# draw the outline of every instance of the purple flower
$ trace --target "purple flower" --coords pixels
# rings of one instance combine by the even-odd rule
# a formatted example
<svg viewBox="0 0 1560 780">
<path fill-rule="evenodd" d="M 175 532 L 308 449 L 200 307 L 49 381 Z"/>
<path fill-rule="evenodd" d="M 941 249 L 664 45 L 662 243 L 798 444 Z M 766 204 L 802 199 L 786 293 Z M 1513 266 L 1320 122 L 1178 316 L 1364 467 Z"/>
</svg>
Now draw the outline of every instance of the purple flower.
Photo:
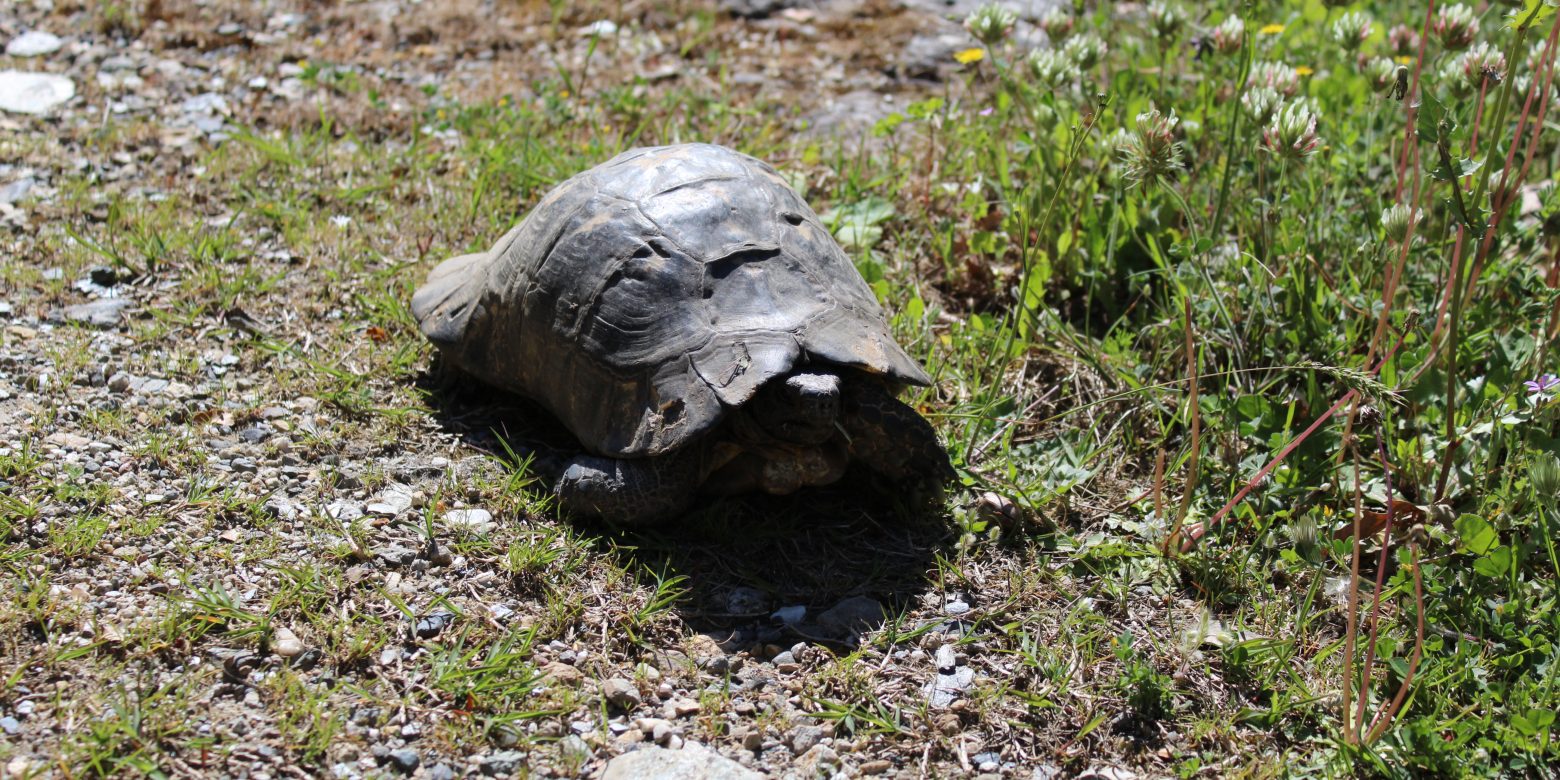
<svg viewBox="0 0 1560 780">
<path fill-rule="evenodd" d="M 1533 380 L 1528 380 L 1523 383 L 1530 393 L 1538 393 L 1547 391 L 1560 385 L 1560 378 L 1553 374 L 1543 374 Z"/>
<path fill-rule="evenodd" d="M 979 116 L 985 117 L 994 114 L 994 107 L 989 106 L 978 112 Z"/>
</svg>

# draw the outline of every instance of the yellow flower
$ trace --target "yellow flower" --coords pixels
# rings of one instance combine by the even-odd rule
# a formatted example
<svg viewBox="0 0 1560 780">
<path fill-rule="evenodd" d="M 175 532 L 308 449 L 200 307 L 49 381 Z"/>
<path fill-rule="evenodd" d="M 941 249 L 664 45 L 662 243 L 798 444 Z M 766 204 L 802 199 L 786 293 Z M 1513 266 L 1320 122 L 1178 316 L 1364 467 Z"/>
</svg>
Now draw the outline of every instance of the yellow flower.
<svg viewBox="0 0 1560 780">
<path fill-rule="evenodd" d="M 1312 75 L 1315 71 L 1311 68 L 1304 65 L 1295 67 L 1295 73 L 1299 76 L 1303 77 Z"/>
<path fill-rule="evenodd" d="M 1262 27 L 1258 31 L 1260 35 L 1274 35 L 1284 32 L 1285 26 L 1281 24 L 1274 23 L 1272 24 L 1268 24 Z"/>
<path fill-rule="evenodd" d="M 984 50 L 980 48 L 969 48 L 955 53 L 954 57 L 957 62 L 961 64 L 968 64 L 981 61 L 985 56 Z"/>
<path fill-rule="evenodd" d="M 1407 55 L 1402 55 L 1400 56 L 1394 57 L 1394 61 L 1398 64 L 1403 65 L 1408 65 L 1414 61 L 1414 57 Z"/>
<path fill-rule="evenodd" d="M 559 97 L 565 99 L 570 98 L 570 91 L 566 89 L 559 91 Z"/>
<path fill-rule="evenodd" d="M 441 108 L 436 111 L 436 115 L 439 120 L 446 120 L 447 116 L 446 110 Z"/>
</svg>

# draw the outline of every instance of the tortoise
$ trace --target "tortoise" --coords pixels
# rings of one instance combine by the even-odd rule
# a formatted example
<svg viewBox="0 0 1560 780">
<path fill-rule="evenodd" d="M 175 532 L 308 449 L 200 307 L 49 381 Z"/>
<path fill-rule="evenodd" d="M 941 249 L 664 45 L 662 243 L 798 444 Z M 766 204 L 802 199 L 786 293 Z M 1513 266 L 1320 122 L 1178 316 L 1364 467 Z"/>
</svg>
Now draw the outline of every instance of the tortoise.
<svg viewBox="0 0 1560 780">
<path fill-rule="evenodd" d="M 894 341 L 874 294 L 816 215 L 772 167 L 756 159 L 714 144 L 634 148 L 561 183 L 487 252 L 454 257 L 438 265 L 412 299 L 412 313 L 446 362 L 489 385 L 530 398 L 557 416 L 585 450 L 552 467 L 556 502 L 569 513 L 634 524 L 666 519 L 685 509 L 699 492 L 726 494 L 757 490 L 777 494 L 838 481 L 853 461 L 896 481 L 941 484 L 954 474 L 929 422 L 894 397 L 905 385 L 929 386 L 929 375 Z"/>
</svg>

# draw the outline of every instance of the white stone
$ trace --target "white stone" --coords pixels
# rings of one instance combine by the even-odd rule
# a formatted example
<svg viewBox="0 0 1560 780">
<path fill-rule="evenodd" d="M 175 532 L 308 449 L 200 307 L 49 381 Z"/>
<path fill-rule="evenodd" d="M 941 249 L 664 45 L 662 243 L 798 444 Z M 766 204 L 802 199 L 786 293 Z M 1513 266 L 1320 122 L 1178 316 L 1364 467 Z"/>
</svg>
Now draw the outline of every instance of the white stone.
<svg viewBox="0 0 1560 780">
<path fill-rule="evenodd" d="M 762 775 L 696 743 L 687 743 L 680 749 L 644 748 L 620 755 L 608 762 L 600 780 L 760 780 Z"/>
<path fill-rule="evenodd" d="M 62 39 L 48 32 L 33 30 L 21 34 L 11 40 L 7 45 L 5 51 L 7 55 L 15 57 L 33 57 L 47 55 L 60 49 L 63 44 Z"/>
<path fill-rule="evenodd" d="M 0 111 L 28 114 L 41 115 L 75 97 L 76 89 L 72 79 L 52 74 L 7 70 L 0 72 Z"/>
</svg>

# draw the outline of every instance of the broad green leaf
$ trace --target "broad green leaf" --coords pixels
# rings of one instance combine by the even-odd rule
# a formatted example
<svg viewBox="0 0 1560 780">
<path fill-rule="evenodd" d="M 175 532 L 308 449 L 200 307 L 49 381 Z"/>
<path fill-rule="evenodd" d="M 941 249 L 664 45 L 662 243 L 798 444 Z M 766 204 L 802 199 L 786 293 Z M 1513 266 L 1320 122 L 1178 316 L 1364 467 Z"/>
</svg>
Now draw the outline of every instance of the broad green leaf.
<svg viewBox="0 0 1560 780">
<path fill-rule="evenodd" d="M 1454 161 L 1450 168 L 1444 164 L 1440 164 L 1428 172 L 1432 177 L 1439 181 L 1450 181 L 1464 177 L 1476 171 L 1482 167 L 1482 161 L 1469 158 L 1462 158 Z"/>
<path fill-rule="evenodd" d="M 1481 575 L 1498 578 L 1503 576 L 1509 571 L 1512 560 L 1512 554 L 1509 547 L 1502 545 L 1491 550 L 1489 554 L 1476 560 L 1473 567 L 1475 571 Z"/>
<path fill-rule="evenodd" d="M 1455 526 L 1464 547 L 1471 552 L 1477 555 L 1483 555 L 1496 545 L 1498 540 L 1496 530 L 1486 521 L 1477 515 L 1465 514 L 1457 518 Z"/>
<path fill-rule="evenodd" d="M 1455 129 L 1455 124 L 1443 105 L 1428 91 L 1421 91 L 1422 99 L 1417 109 L 1416 120 L 1416 130 L 1421 140 L 1433 143 L 1439 136 L 1439 125 L 1443 119 L 1453 123 L 1449 129 Z"/>
</svg>

